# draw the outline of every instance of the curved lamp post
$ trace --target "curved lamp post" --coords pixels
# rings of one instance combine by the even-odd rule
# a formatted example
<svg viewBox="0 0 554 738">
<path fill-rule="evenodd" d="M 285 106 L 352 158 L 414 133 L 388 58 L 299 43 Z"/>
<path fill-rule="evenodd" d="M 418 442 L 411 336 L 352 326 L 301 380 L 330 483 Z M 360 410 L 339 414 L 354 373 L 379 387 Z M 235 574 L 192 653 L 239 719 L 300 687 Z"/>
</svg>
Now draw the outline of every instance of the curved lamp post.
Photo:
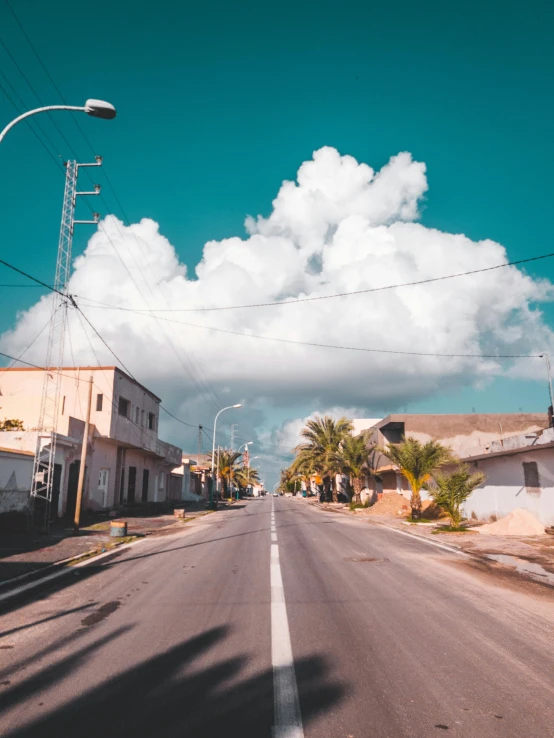
<svg viewBox="0 0 554 738">
<path fill-rule="evenodd" d="M 213 439 L 212 455 L 211 466 L 211 474 L 210 497 L 209 508 L 213 509 L 214 502 L 213 497 L 214 475 L 215 446 L 217 420 L 220 414 L 225 411 L 231 409 L 237 409 L 242 407 L 241 403 L 223 408 L 216 414 L 214 422 Z"/>
<path fill-rule="evenodd" d="M 9 123 L 0 133 L 0 143 L 10 129 L 23 120 L 31 116 L 41 113 L 56 110 L 64 110 L 84 112 L 93 117 L 105 119 L 112 119 L 116 117 L 116 110 L 114 106 L 108 102 L 94 99 L 88 99 L 84 106 L 55 105 L 38 108 L 24 113 L 19 116 Z"/>
</svg>

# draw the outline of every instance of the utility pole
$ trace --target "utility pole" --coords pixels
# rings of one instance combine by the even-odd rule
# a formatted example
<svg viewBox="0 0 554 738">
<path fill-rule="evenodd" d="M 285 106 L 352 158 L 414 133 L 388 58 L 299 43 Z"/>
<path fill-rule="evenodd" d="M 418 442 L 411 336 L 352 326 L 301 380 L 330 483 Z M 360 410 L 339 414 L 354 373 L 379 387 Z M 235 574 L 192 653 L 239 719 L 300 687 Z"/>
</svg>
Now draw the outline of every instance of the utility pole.
<svg viewBox="0 0 554 738">
<path fill-rule="evenodd" d="M 547 373 L 549 391 L 550 403 L 549 419 L 552 424 L 552 416 L 554 413 L 554 399 L 552 386 L 551 371 L 549 355 L 546 351 L 540 356 L 545 358 Z"/>
<path fill-rule="evenodd" d="M 199 424 L 198 429 L 198 465 L 200 465 L 200 457 L 202 449 L 202 440 L 203 426 Z"/>
<path fill-rule="evenodd" d="M 72 242 L 75 224 L 96 224 L 99 220 L 99 214 L 93 213 L 93 220 L 74 220 L 76 197 L 99 195 L 100 185 L 94 185 L 94 192 L 77 192 L 77 184 L 79 169 L 83 167 L 101 166 L 103 157 L 96 157 L 96 163 L 79 164 L 75 161 L 66 162 L 66 178 L 55 275 L 48 343 L 38 424 L 37 440 L 31 484 L 31 497 L 44 502 L 44 519 L 42 527 L 48 531 L 54 472 L 56 439 L 64 348 L 68 304 L 70 297 L 67 291 L 71 267 Z"/>
<path fill-rule="evenodd" d="M 89 387 L 87 405 L 87 411 L 83 435 L 79 472 L 75 512 L 74 519 L 74 531 L 76 534 L 79 530 L 83 488 L 87 455 L 91 408 L 93 383 L 93 376 L 91 375 L 89 379 Z"/>
</svg>

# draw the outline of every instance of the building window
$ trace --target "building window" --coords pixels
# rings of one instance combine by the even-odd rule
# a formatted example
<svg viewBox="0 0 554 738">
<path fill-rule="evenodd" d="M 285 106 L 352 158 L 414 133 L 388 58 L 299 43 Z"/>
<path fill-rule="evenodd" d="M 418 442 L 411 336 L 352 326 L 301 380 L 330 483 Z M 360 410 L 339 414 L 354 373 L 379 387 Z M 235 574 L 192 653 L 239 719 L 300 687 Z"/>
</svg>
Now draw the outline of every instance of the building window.
<svg viewBox="0 0 554 738">
<path fill-rule="evenodd" d="M 100 412 L 101 410 L 102 412 L 103 404 L 103 394 L 97 394 L 96 401 L 96 411 Z"/>
<path fill-rule="evenodd" d="M 541 495 L 541 489 L 539 476 L 537 462 L 523 462 L 524 482 L 527 494 L 537 495 Z"/>
<path fill-rule="evenodd" d="M 119 398 L 118 411 L 119 415 L 128 418 L 129 414 L 130 404 L 128 400 L 120 396 Z"/>
<path fill-rule="evenodd" d="M 164 472 L 160 472 L 159 477 L 159 489 L 162 490 L 164 489 L 165 475 L 165 473 Z"/>
<path fill-rule="evenodd" d="M 152 413 L 148 413 L 148 428 L 151 430 L 155 430 L 155 415 Z"/>
<path fill-rule="evenodd" d="M 62 403 L 61 414 L 64 415 L 65 413 L 65 408 L 66 396 L 63 396 Z"/>
<path fill-rule="evenodd" d="M 140 410 L 137 406 L 135 409 L 135 423 L 138 425 L 140 421 Z"/>
<path fill-rule="evenodd" d="M 140 423 L 144 428 L 145 422 L 145 415 L 144 410 L 141 410 L 141 417 Z"/>
</svg>

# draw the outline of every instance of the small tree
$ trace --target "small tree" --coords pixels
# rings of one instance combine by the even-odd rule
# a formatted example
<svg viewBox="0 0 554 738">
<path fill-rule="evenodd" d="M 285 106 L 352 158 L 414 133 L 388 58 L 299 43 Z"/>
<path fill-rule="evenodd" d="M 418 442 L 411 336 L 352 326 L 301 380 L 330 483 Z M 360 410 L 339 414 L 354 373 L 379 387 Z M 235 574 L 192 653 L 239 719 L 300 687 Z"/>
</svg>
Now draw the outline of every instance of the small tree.
<svg viewBox="0 0 554 738">
<path fill-rule="evenodd" d="M 222 497 L 225 499 L 228 495 L 228 491 L 232 486 L 233 480 L 237 471 L 241 468 L 240 461 L 242 454 L 229 449 L 217 449 L 214 457 L 217 470 L 217 474 L 221 480 L 222 484 Z M 211 461 L 211 452 L 209 456 Z"/>
<path fill-rule="evenodd" d="M 412 510 L 412 518 L 417 519 L 421 517 L 421 498 L 420 491 L 430 480 L 433 474 L 442 466 L 454 460 L 452 452 L 437 441 L 433 440 L 429 441 L 424 444 L 415 439 L 408 437 L 398 444 L 390 444 L 387 448 L 378 449 L 390 459 L 400 470 L 411 486 L 412 492 L 410 503 Z"/>
<path fill-rule="evenodd" d="M 475 489 L 485 481 L 486 477 L 481 471 L 470 475 L 469 467 L 465 464 L 461 464 L 450 474 L 437 473 L 434 477 L 434 483 L 427 487 L 428 492 L 436 504 L 440 506 L 449 516 L 452 529 L 459 529 L 462 518 L 461 507 Z"/>
<path fill-rule="evenodd" d="M 236 483 L 240 489 L 246 491 L 248 487 L 256 485 L 260 482 L 260 478 L 257 469 L 245 466 L 241 466 L 235 473 L 234 477 Z"/>
<path fill-rule="evenodd" d="M 24 426 L 22 421 L 18 419 L 6 419 L 0 422 L 0 431 L 24 431 Z"/>
<path fill-rule="evenodd" d="M 335 420 L 330 415 L 309 420 L 301 433 L 303 442 L 295 448 L 296 458 L 292 468 L 298 469 L 298 465 L 309 465 L 322 477 L 325 494 L 327 501 L 331 498 L 336 502 L 338 498 L 338 492 L 335 477 L 341 470 L 337 458 L 337 454 L 341 443 L 353 430 L 352 422 L 344 417 Z"/>
<path fill-rule="evenodd" d="M 361 496 L 363 477 L 370 473 L 370 458 L 373 451 L 373 447 L 368 447 L 365 433 L 358 436 L 347 435 L 344 439 L 337 454 L 337 460 L 341 470 L 344 474 L 348 475 L 353 487 L 356 505 L 361 503 Z"/>
</svg>

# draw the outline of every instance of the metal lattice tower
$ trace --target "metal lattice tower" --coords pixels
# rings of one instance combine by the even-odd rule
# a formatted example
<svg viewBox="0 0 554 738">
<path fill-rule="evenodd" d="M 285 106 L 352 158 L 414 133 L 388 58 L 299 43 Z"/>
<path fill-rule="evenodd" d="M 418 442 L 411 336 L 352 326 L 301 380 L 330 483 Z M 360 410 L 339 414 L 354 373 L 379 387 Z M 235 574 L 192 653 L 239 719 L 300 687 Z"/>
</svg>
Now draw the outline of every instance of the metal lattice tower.
<svg viewBox="0 0 554 738">
<path fill-rule="evenodd" d="M 56 434 L 61 384 L 61 371 L 63 364 L 65 336 L 69 296 L 67 291 L 71 267 L 71 257 L 74 225 L 84 223 L 97 224 L 100 216 L 95 212 L 92 220 L 75 220 L 74 216 L 77 196 L 86 195 L 98 195 L 101 187 L 95 184 L 93 192 L 77 192 L 78 171 L 80 167 L 101 166 L 102 158 L 97 156 L 94 164 L 79 164 L 75 161 L 67 161 L 66 166 L 66 175 L 63 207 L 59 240 L 52 307 L 42 395 L 38 425 L 37 443 L 32 476 L 31 496 L 44 502 L 44 528 L 48 526 L 50 504 L 52 497 L 56 443 Z"/>
</svg>

